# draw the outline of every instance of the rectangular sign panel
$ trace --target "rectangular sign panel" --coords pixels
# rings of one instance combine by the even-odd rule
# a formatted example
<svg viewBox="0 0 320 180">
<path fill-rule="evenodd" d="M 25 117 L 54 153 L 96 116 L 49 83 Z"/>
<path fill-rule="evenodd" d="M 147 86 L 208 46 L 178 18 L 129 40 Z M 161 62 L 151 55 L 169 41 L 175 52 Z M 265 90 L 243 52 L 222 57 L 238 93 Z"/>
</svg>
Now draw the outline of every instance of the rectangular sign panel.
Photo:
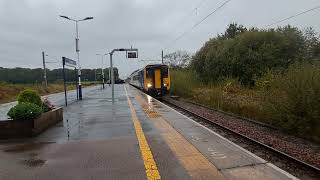
<svg viewBox="0 0 320 180">
<path fill-rule="evenodd" d="M 70 59 L 65 57 L 62 57 L 63 61 L 63 64 L 69 66 L 75 67 L 76 65 L 76 61 Z"/>
<path fill-rule="evenodd" d="M 137 52 L 127 52 L 127 58 L 137 58 Z"/>
</svg>

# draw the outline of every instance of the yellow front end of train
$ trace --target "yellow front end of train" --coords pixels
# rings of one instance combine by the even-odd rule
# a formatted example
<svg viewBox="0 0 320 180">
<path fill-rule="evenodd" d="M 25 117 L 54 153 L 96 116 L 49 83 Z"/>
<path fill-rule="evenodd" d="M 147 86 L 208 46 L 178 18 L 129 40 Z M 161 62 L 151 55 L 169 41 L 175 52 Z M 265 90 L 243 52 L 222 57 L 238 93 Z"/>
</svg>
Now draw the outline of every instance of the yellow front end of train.
<svg viewBox="0 0 320 180">
<path fill-rule="evenodd" d="M 134 86 L 153 96 L 162 96 L 169 93 L 171 84 L 170 83 L 170 71 L 168 65 L 160 64 L 151 64 L 153 65 L 148 65 L 143 68 L 144 69 L 137 70 L 132 73 L 128 79 L 129 83 Z"/>
<path fill-rule="evenodd" d="M 157 96 L 161 96 L 167 94 L 170 90 L 170 73 L 169 68 L 167 65 L 157 64 L 155 65 L 148 65 L 144 68 L 144 72 L 143 90 L 148 93 Z"/>
</svg>

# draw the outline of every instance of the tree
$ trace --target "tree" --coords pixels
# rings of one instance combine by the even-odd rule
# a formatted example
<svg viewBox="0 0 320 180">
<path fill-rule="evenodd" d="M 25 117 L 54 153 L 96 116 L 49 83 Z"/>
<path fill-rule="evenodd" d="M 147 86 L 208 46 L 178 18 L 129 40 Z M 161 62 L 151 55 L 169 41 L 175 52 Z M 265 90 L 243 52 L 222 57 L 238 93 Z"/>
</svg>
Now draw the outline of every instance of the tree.
<svg viewBox="0 0 320 180">
<path fill-rule="evenodd" d="M 184 51 L 181 51 L 179 50 L 172 53 L 170 53 L 164 56 L 164 60 L 165 64 L 167 64 L 174 68 L 182 68 L 187 67 L 191 60 L 191 56 L 188 52 Z"/>
<path fill-rule="evenodd" d="M 319 59 L 320 47 L 319 38 L 317 37 L 315 32 L 310 29 L 304 33 L 297 28 L 289 25 L 275 29 L 263 29 L 261 30 L 253 28 L 249 29 L 235 23 L 229 25 L 224 34 L 211 39 L 205 43 L 192 59 L 190 68 L 193 69 L 200 78 L 199 79 L 205 83 L 231 77 L 237 79 L 243 84 L 251 86 L 255 84 L 255 80 L 264 74 L 267 70 L 278 70 L 282 71 L 288 68 L 292 64 L 296 62 L 310 61 L 315 59 Z"/>
<path fill-rule="evenodd" d="M 229 24 L 226 30 L 225 29 L 225 33 L 220 37 L 227 39 L 234 38 L 238 35 L 242 33 L 247 31 L 247 27 L 246 29 L 243 25 L 239 25 L 236 23 L 233 23 Z"/>
<path fill-rule="evenodd" d="M 39 83 L 43 82 L 43 69 L 39 68 L 34 69 L 24 68 L 4 68 L 0 67 L 0 81 L 2 81 L 12 83 L 21 83 L 28 84 Z M 47 78 L 48 82 L 62 81 L 63 77 L 62 68 L 58 69 L 52 69 L 54 70 L 47 69 Z M 95 69 L 82 69 L 82 80 L 89 81 L 94 81 L 95 79 Z M 66 68 L 65 70 L 66 76 L 66 80 L 69 82 L 76 82 L 76 72 L 72 69 Z M 114 71 L 115 79 L 119 79 L 118 69 L 114 66 Z M 105 68 L 105 76 L 107 80 L 109 74 L 109 70 Z M 99 71 L 101 75 L 101 68 Z"/>
<path fill-rule="evenodd" d="M 308 27 L 304 32 L 305 50 L 305 55 L 307 59 L 311 59 L 318 58 L 320 57 L 320 43 L 318 35 L 312 27 Z"/>
</svg>

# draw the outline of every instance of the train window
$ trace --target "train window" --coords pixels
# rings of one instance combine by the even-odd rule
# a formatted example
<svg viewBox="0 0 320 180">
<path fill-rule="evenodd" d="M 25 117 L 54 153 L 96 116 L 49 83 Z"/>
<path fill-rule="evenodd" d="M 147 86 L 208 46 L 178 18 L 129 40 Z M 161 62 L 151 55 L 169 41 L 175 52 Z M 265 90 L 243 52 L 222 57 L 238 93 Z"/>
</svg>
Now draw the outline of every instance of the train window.
<svg viewBox="0 0 320 180">
<path fill-rule="evenodd" d="M 168 67 L 162 67 L 162 75 L 164 78 L 168 78 Z"/>
<path fill-rule="evenodd" d="M 153 76 L 153 69 L 149 68 L 147 69 L 146 70 L 146 77 L 148 78 L 152 78 Z"/>
</svg>

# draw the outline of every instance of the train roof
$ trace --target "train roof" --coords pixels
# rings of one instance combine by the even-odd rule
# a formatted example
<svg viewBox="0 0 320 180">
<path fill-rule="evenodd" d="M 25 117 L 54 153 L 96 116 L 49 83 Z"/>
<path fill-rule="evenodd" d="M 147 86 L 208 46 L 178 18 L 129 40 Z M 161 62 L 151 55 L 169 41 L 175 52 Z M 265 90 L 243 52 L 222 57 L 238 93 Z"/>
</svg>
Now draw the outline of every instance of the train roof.
<svg viewBox="0 0 320 180">
<path fill-rule="evenodd" d="M 140 71 L 148 67 L 162 67 L 160 66 L 165 67 L 163 66 L 168 67 L 168 65 L 164 64 L 149 64 L 140 69 L 138 69 L 132 72 L 129 77 L 135 73 Z"/>
<path fill-rule="evenodd" d="M 164 66 L 168 67 L 168 65 L 164 64 L 149 64 L 147 65 L 143 68 L 150 67 L 159 67 Z"/>
</svg>

